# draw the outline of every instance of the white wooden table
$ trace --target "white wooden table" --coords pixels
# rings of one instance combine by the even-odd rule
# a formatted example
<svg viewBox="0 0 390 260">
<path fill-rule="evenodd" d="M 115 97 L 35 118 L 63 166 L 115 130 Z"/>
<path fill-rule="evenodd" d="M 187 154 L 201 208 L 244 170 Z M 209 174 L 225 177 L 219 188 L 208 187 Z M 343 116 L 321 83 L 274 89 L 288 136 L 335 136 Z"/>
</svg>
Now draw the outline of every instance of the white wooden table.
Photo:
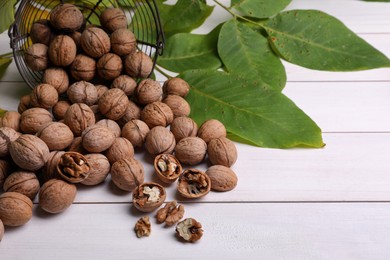
<svg viewBox="0 0 390 260">
<path fill-rule="evenodd" d="M 337 73 L 313 71 L 286 63 L 288 82 L 284 93 L 317 122 L 322 129 L 326 146 L 322 149 L 267 149 L 238 144 L 239 159 L 234 168 L 240 180 L 236 189 L 227 193 L 211 193 L 204 198 L 196 201 L 184 201 L 176 195 L 175 186 L 167 186 L 168 202 L 178 198 L 186 210 L 185 217 L 193 217 L 200 221 L 204 228 L 204 237 L 195 244 L 180 243 L 175 237 L 174 228 L 165 228 L 155 222 L 154 214 L 140 214 L 130 205 L 131 195 L 114 189 L 108 178 L 104 184 L 94 187 L 79 187 L 75 203 L 64 213 L 57 215 L 46 214 L 35 204 L 33 218 L 27 225 L 17 228 L 6 228 L 6 233 L 0 244 L 0 259 L 202 259 L 390 259 L 390 68 L 348 73 Z M 370 3 L 358 0 L 293 0 L 288 9 L 320 9 L 341 19 L 349 28 L 390 57 L 390 3 Z M 0 107 L 15 111 L 20 96 L 30 91 L 17 71 L 15 64 L 11 64 L 0 84 Z M 152 233 L 150 237 L 137 239 L 133 230 L 136 220 L 143 215 L 150 215 L 152 222 Z M 211 24 L 230 17 L 217 6 L 215 13 L 199 31 L 206 31 Z M 135 156 L 144 162 L 147 180 L 155 180 L 149 158 L 138 152 Z M 0 52 L 9 52 L 8 37 L 3 33 L 0 37 Z"/>
</svg>

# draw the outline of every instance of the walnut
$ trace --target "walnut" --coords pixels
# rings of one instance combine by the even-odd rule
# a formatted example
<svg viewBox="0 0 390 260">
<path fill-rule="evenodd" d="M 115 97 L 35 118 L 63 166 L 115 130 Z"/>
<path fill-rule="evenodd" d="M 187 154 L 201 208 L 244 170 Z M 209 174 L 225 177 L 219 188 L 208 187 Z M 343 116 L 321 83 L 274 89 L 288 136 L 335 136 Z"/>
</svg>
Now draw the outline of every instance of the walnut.
<svg viewBox="0 0 390 260">
<path fill-rule="evenodd" d="M 71 129 L 75 136 L 81 136 L 82 132 L 89 126 L 95 124 L 95 116 L 93 112 L 89 106 L 85 104 L 81 103 L 77 103 L 72 105 L 71 105 L 65 113 L 64 122 Z"/>
<path fill-rule="evenodd" d="M 45 70 L 48 66 L 48 60 L 49 62 L 48 53 L 48 47 L 45 45 L 40 43 L 36 43 L 31 45 L 27 48 L 25 55 L 25 60 L 26 64 L 31 70 L 36 71 L 41 71 Z"/>
<path fill-rule="evenodd" d="M 143 147 L 141 146 L 145 143 L 146 137 L 147 135 L 150 130 L 148 126 L 142 121 L 137 119 L 133 119 L 128 122 L 123 126 L 122 131 L 122 137 L 123 137 L 130 141 L 134 147 Z"/>
<path fill-rule="evenodd" d="M 31 200 L 26 196 L 20 193 L 16 192 L 5 192 L 0 195 L 0 218 L 5 226 L 20 226 L 26 224 L 32 217 L 32 210 L 33 204 Z"/>
<path fill-rule="evenodd" d="M 166 203 L 166 205 L 158 210 L 156 215 L 158 223 L 162 223 L 165 222 L 166 226 L 171 226 L 176 223 L 181 219 L 183 218 L 184 214 L 184 208 L 182 205 L 178 205 L 176 201 L 171 201 L 173 202 Z"/>
<path fill-rule="evenodd" d="M 89 174 L 90 168 L 89 164 L 86 158 L 82 154 L 75 152 L 65 152 L 60 158 L 57 165 L 57 171 L 62 178 L 67 181 L 71 183 L 77 183 L 81 182 L 87 178 Z"/>
<path fill-rule="evenodd" d="M 82 145 L 82 138 L 80 135 L 79 137 L 75 137 L 72 142 L 67 149 L 67 151 L 73 152 L 77 152 L 83 154 L 87 154 L 88 152 Z"/>
<path fill-rule="evenodd" d="M 41 174 L 40 176 L 43 183 L 51 179 L 56 178 L 60 178 L 60 176 L 57 170 L 57 166 L 59 161 L 61 157 L 65 152 L 66 151 L 53 151 L 49 153 L 48 159 L 45 164 L 41 170 Z"/>
<path fill-rule="evenodd" d="M 8 155 L 9 153 L 9 147 L 10 143 L 16 140 L 20 135 L 21 134 L 17 132 L 13 129 L 8 127 L 1 127 L 0 130 L 0 157 L 4 157 Z"/>
<path fill-rule="evenodd" d="M 174 118 L 182 116 L 189 116 L 189 115 L 191 111 L 190 106 L 187 101 L 183 98 L 177 95 L 168 95 L 163 101 L 163 103 L 167 104 L 171 109 L 173 113 L 174 117 Z"/>
<path fill-rule="evenodd" d="M 179 238 L 182 239 L 187 242 L 195 242 L 202 238 L 203 232 L 202 225 L 194 219 L 192 218 L 187 218 L 177 224 L 176 229 L 176 233 Z"/>
<path fill-rule="evenodd" d="M 127 191 L 131 191 L 137 187 L 140 184 L 144 182 L 144 168 L 142 164 L 137 160 L 133 158 L 129 158 L 127 159 L 123 159 L 116 162 L 112 165 L 111 172 L 111 177 L 112 181 L 115 185 L 117 187 L 122 190 Z"/>
<path fill-rule="evenodd" d="M 188 117 L 176 117 L 172 122 L 170 128 L 171 131 L 175 137 L 176 141 L 177 142 L 186 137 L 192 137 L 197 135 L 198 127 L 195 121 Z"/>
<path fill-rule="evenodd" d="M 90 107 L 93 112 L 95 116 L 95 120 L 98 121 L 99 121 L 105 118 L 103 114 L 101 113 L 98 105 L 96 104 L 95 104 L 91 106 Z"/>
<path fill-rule="evenodd" d="M 98 99 L 98 96 L 96 88 L 92 83 L 85 81 L 79 81 L 70 85 L 67 91 L 67 95 L 69 99 L 72 103 L 83 103 L 89 106 L 90 106 L 96 103 Z"/>
<path fill-rule="evenodd" d="M 117 55 L 113 53 L 106 53 L 98 60 L 97 65 L 97 70 L 100 77 L 107 80 L 112 80 L 116 78 L 121 74 L 123 66 L 122 67 L 122 62 L 121 58 Z"/>
<path fill-rule="evenodd" d="M 53 106 L 52 110 L 53 116 L 56 118 L 54 119 L 60 120 L 64 119 L 65 115 L 65 114 L 67 110 L 71 105 L 71 104 L 69 101 L 65 100 L 60 100 Z"/>
<path fill-rule="evenodd" d="M 234 172 L 234 171 L 229 168 L 225 166 L 219 165 L 214 165 L 207 169 L 206 173 L 209 177 L 211 181 L 211 189 L 217 191 L 229 191 L 235 188 L 237 184 L 238 180 L 237 176 Z"/>
<path fill-rule="evenodd" d="M 92 58 L 86 55 L 82 54 L 78 54 L 75 58 L 73 62 L 70 67 L 70 72 L 73 78 L 79 81 L 83 80 L 84 81 L 88 81 L 92 80 L 95 76 L 96 72 L 96 61 Z"/>
<path fill-rule="evenodd" d="M 110 43 L 110 39 L 106 32 L 101 29 L 97 27 L 90 27 L 83 31 L 83 32 L 81 36 L 81 46 L 85 53 L 94 58 L 99 58 L 105 54 L 109 52 L 111 46 Z"/>
<path fill-rule="evenodd" d="M 60 68 L 47 68 L 44 73 L 43 75 L 42 82 L 48 84 L 52 86 L 57 90 L 58 94 L 62 94 L 65 93 L 69 86 L 69 78 L 67 73 L 64 69 Z"/>
<path fill-rule="evenodd" d="M 164 95 L 176 95 L 180 96 L 184 98 L 188 93 L 190 89 L 190 87 L 188 83 L 182 79 L 180 78 L 171 78 L 164 82 L 163 87 L 163 91 Z"/>
<path fill-rule="evenodd" d="M 227 167 L 230 167 L 236 162 L 237 158 L 237 150 L 234 143 L 230 140 L 225 137 L 219 137 L 221 138 L 213 139 L 211 140 L 208 145 L 208 149 L 207 149 L 210 162 L 214 165 L 223 165 Z"/>
<path fill-rule="evenodd" d="M 121 137 L 117 137 L 111 146 L 105 151 L 105 155 L 106 155 L 110 163 L 111 164 L 112 164 L 119 160 L 133 157 L 134 155 L 134 150 L 133 146 L 131 142 L 125 138 Z"/>
<path fill-rule="evenodd" d="M 151 232 L 151 225 L 150 220 L 148 216 L 145 216 L 141 218 L 136 222 L 135 227 L 134 229 L 138 238 L 145 236 L 149 236 Z"/>
<path fill-rule="evenodd" d="M 171 154 L 161 154 L 157 156 L 156 156 L 154 160 L 154 166 L 155 172 L 159 179 L 164 182 L 167 183 L 172 183 L 179 177 L 182 172 L 182 167 L 179 161 Z"/>
<path fill-rule="evenodd" d="M 54 35 L 49 25 L 49 20 L 45 19 L 40 19 L 42 20 L 35 21 L 32 25 L 30 30 L 29 35 L 33 43 L 40 43 L 44 44 L 48 46 L 49 45 L 51 40 Z"/>
<path fill-rule="evenodd" d="M 98 125 L 94 125 L 90 126 L 83 131 L 82 134 L 82 144 L 85 149 L 90 152 L 93 153 L 103 152 L 113 145 L 113 144 L 115 140 L 115 136 L 113 132 L 109 129 L 106 127 Z"/>
<path fill-rule="evenodd" d="M 127 20 L 126 16 L 122 10 L 118 8 L 107 8 L 99 15 L 100 22 L 104 29 L 110 33 L 122 28 L 127 28 Z"/>
<path fill-rule="evenodd" d="M 148 183 L 143 183 L 138 186 L 133 190 L 132 197 L 133 206 L 140 211 L 145 212 L 150 212 L 158 208 L 162 205 L 166 198 L 166 193 L 164 188 L 160 184 L 152 182 L 146 182 Z"/>
<path fill-rule="evenodd" d="M 99 108 L 102 114 L 106 116 L 108 118 L 113 120 L 117 120 L 121 118 L 125 113 L 128 105 L 129 104 L 129 100 L 125 93 L 120 89 L 116 88 L 114 88 L 106 91 L 103 95 L 99 100 L 98 102 Z"/>
<path fill-rule="evenodd" d="M 137 47 L 137 42 L 133 32 L 132 32 L 126 28 L 116 29 L 110 36 L 111 46 L 113 52 L 120 56 L 124 56 L 129 54 L 135 52 Z"/>
<path fill-rule="evenodd" d="M 19 137 L 19 138 L 9 144 L 9 151 L 12 158 L 15 164 L 21 168 L 31 171 L 35 171 L 43 167 L 47 160 L 49 156 L 49 149 L 43 140 L 33 135 L 26 134 Z"/>
<path fill-rule="evenodd" d="M 137 86 L 137 84 L 135 80 L 129 76 L 127 75 L 121 75 L 116 78 L 113 81 L 111 85 L 111 88 L 118 88 L 124 91 L 128 96 L 133 95 L 134 92 Z"/>
<path fill-rule="evenodd" d="M 50 44 L 49 47 L 48 52 L 49 58 L 52 63 L 57 66 L 67 66 L 71 64 L 74 60 L 76 56 L 77 50 L 76 44 L 75 43 L 72 38 L 66 35 L 57 35 Z"/>
<path fill-rule="evenodd" d="M 173 120 L 173 114 L 171 109 L 165 104 L 159 101 L 156 101 L 145 106 L 143 110 L 141 112 L 141 119 L 150 127 L 148 128 L 153 128 L 157 126 L 163 126 L 165 127 L 169 125 Z"/>
<path fill-rule="evenodd" d="M 156 81 L 152 79 L 143 79 L 138 85 L 135 91 L 137 102 L 142 105 L 146 105 L 152 103 L 156 101 L 160 101 L 162 97 L 162 89 L 159 82 Z"/>
<path fill-rule="evenodd" d="M 51 122 L 42 127 L 37 134 L 38 137 L 46 143 L 50 151 L 51 150 L 63 150 L 71 144 L 74 138 L 73 132 L 70 129 L 66 124 L 59 122 Z"/>
<path fill-rule="evenodd" d="M 193 199 L 195 198 L 199 198 L 208 194 L 211 188 L 211 183 L 210 179 L 207 174 L 201 171 L 194 169 L 186 169 L 178 179 L 177 189 L 180 194 L 184 197 Z"/>
<path fill-rule="evenodd" d="M 64 3 L 66 4 L 61 4 L 56 6 L 50 13 L 50 21 L 54 28 L 58 29 L 59 30 L 70 32 L 71 31 L 75 31 L 81 28 L 82 24 L 83 26 L 84 17 L 81 11 L 75 6 L 76 5 Z"/>
<path fill-rule="evenodd" d="M 68 183 L 62 180 L 58 179 L 51 179 L 43 184 L 40 190 L 39 195 L 39 206 L 45 211 L 49 213 L 56 214 L 64 211 L 71 206 L 76 196 L 77 192 L 76 186 L 74 184 Z"/>
<path fill-rule="evenodd" d="M 90 169 L 88 177 L 81 182 L 81 184 L 90 186 L 91 185 L 96 185 L 101 183 L 104 182 L 110 171 L 111 167 L 107 157 L 102 154 L 98 153 L 94 153 L 90 154 L 86 154 L 85 157 L 89 163 Z"/>
<path fill-rule="evenodd" d="M 153 156 L 155 156 L 163 153 L 168 154 L 172 153 L 175 147 L 176 143 L 173 134 L 166 128 L 161 126 L 157 126 L 153 128 L 152 128 L 147 135 L 145 143 L 145 146 L 148 152 Z"/>
<path fill-rule="evenodd" d="M 2 187 L 4 183 L 5 180 L 10 173 L 11 175 L 12 168 L 10 164 L 10 163 L 5 160 L 1 160 L 0 158 L 0 187 Z"/>
<path fill-rule="evenodd" d="M 32 106 L 35 107 L 40 107 L 45 109 L 49 109 L 53 107 L 58 101 L 59 96 L 57 90 L 52 86 L 48 84 L 42 83 L 33 88 L 33 89 L 30 95 L 31 95 L 31 99 L 30 101 Z"/>
<path fill-rule="evenodd" d="M 147 55 L 141 51 L 137 51 L 139 52 L 134 52 L 126 56 L 125 61 L 124 59 L 125 70 L 128 75 L 135 78 L 147 78 L 152 72 L 154 65 L 153 60 Z"/>
<path fill-rule="evenodd" d="M 207 145 L 201 138 L 197 137 L 186 137 L 182 139 L 176 144 L 175 151 L 175 155 L 176 157 L 181 163 L 191 165 L 195 165 L 201 163 L 204 159 L 206 155 L 207 151 Z"/>
<path fill-rule="evenodd" d="M 15 111 L 8 111 L 4 113 L 2 117 L 0 117 L 0 127 L 8 127 L 13 129 L 18 132 L 20 131 L 20 121 L 21 115 L 19 112 Z"/>
<path fill-rule="evenodd" d="M 123 116 L 117 121 L 120 126 L 124 126 L 127 123 L 133 119 L 140 119 L 141 115 L 141 108 L 136 104 L 133 101 L 129 100 L 129 103 Z"/>
<path fill-rule="evenodd" d="M 12 173 L 8 176 L 4 183 L 3 188 L 5 192 L 17 192 L 22 194 L 25 195 L 32 200 L 34 199 L 40 188 L 40 185 L 36 175 L 34 172 L 20 171 Z"/>
<path fill-rule="evenodd" d="M 26 95 L 25 95 L 21 97 L 18 105 L 18 112 L 21 114 L 28 109 L 31 108 L 31 102 L 30 104 L 31 99 L 30 94 Z"/>
<path fill-rule="evenodd" d="M 82 50 L 81 45 L 81 32 L 79 31 L 74 31 L 70 33 L 69 34 L 69 35 L 74 41 L 76 45 L 78 52 L 80 52 Z"/>
<path fill-rule="evenodd" d="M 103 95 L 109 88 L 103 85 L 99 84 L 97 85 L 95 85 L 95 86 L 97 90 L 98 96 L 98 101 Z"/>
<path fill-rule="evenodd" d="M 20 128 L 23 134 L 24 133 L 31 134 L 35 134 L 45 125 L 53 121 L 53 117 L 51 113 L 47 110 L 42 108 L 31 108 L 24 111 L 21 115 L 20 124 Z"/>
<path fill-rule="evenodd" d="M 99 121 L 94 125 L 96 125 L 103 126 L 111 130 L 116 138 L 121 136 L 121 129 L 119 125 L 114 121 L 110 119 L 103 119 Z"/>
<path fill-rule="evenodd" d="M 208 143 L 213 139 L 215 139 L 221 137 L 226 137 L 226 129 L 224 125 L 219 121 L 215 119 L 211 119 L 204 122 L 203 123 L 198 130 L 198 134 L 197 132 L 198 137 L 202 138 L 206 143 Z"/>
</svg>

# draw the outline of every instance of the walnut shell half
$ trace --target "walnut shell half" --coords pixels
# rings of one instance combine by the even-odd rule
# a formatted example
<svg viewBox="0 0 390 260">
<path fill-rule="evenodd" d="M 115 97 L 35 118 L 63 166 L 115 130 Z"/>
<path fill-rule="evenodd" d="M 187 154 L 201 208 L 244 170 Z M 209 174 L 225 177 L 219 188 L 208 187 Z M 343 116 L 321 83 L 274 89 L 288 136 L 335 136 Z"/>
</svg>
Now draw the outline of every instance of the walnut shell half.
<svg viewBox="0 0 390 260">
<path fill-rule="evenodd" d="M 88 176 L 90 171 L 90 167 L 88 162 L 86 158 L 82 154 L 75 152 L 65 152 L 58 161 L 57 170 L 60 176 L 65 180 L 72 183 L 78 183 L 84 181 Z"/>
<path fill-rule="evenodd" d="M 166 192 L 164 188 L 160 184 L 152 182 L 148 182 L 138 185 L 133 191 L 132 200 L 133 204 L 139 211 L 146 212 L 150 212 L 158 208 L 162 205 L 166 198 Z"/>
<path fill-rule="evenodd" d="M 156 156 L 154 160 L 154 166 L 155 172 L 159 179 L 164 182 L 167 183 L 173 183 L 180 175 L 182 171 L 182 167 L 180 163 L 176 157 L 171 154 L 161 154 L 157 156 Z"/>
<path fill-rule="evenodd" d="M 199 198 L 208 194 L 211 188 L 211 183 L 210 179 L 207 174 L 199 170 L 195 169 L 186 169 L 178 179 L 177 189 L 180 194 L 184 197 L 193 199 L 194 198 Z"/>
</svg>

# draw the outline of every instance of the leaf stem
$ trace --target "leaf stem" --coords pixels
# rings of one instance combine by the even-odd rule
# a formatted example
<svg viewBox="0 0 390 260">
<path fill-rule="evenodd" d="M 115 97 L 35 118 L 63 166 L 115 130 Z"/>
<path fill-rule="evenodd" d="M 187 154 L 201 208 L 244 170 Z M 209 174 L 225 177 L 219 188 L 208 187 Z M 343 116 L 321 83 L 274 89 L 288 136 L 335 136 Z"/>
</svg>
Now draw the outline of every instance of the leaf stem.
<svg viewBox="0 0 390 260">
<path fill-rule="evenodd" d="M 165 72 L 157 65 L 155 66 L 155 70 L 162 74 L 164 76 L 168 79 L 172 78 L 173 77 L 169 75 Z"/>
</svg>

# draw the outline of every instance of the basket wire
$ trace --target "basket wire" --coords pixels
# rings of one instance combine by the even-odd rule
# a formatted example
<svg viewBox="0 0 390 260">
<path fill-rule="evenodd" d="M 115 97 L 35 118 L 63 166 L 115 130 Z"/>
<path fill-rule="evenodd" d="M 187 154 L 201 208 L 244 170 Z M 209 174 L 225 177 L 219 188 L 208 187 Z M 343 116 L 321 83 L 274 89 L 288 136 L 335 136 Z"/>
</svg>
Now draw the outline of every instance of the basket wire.
<svg viewBox="0 0 390 260">
<path fill-rule="evenodd" d="M 76 5 L 82 12 L 86 20 L 86 24 L 99 24 L 99 16 L 106 8 L 115 7 L 120 8 L 125 12 L 128 22 L 128 27 L 134 34 L 137 40 L 137 48 L 151 57 L 155 67 L 157 57 L 162 54 L 164 46 L 164 36 L 157 7 L 155 0 L 21 0 L 15 14 L 15 21 L 10 27 L 8 32 L 10 39 L 10 45 L 13 51 L 14 60 L 21 75 L 26 83 L 32 88 L 42 82 L 42 78 L 43 72 L 31 70 L 26 64 L 25 59 L 25 52 L 29 46 L 33 44 L 29 36 L 29 31 L 33 23 L 42 19 L 49 19 L 49 14 L 51 9 L 60 4 L 69 3 Z"/>
</svg>

